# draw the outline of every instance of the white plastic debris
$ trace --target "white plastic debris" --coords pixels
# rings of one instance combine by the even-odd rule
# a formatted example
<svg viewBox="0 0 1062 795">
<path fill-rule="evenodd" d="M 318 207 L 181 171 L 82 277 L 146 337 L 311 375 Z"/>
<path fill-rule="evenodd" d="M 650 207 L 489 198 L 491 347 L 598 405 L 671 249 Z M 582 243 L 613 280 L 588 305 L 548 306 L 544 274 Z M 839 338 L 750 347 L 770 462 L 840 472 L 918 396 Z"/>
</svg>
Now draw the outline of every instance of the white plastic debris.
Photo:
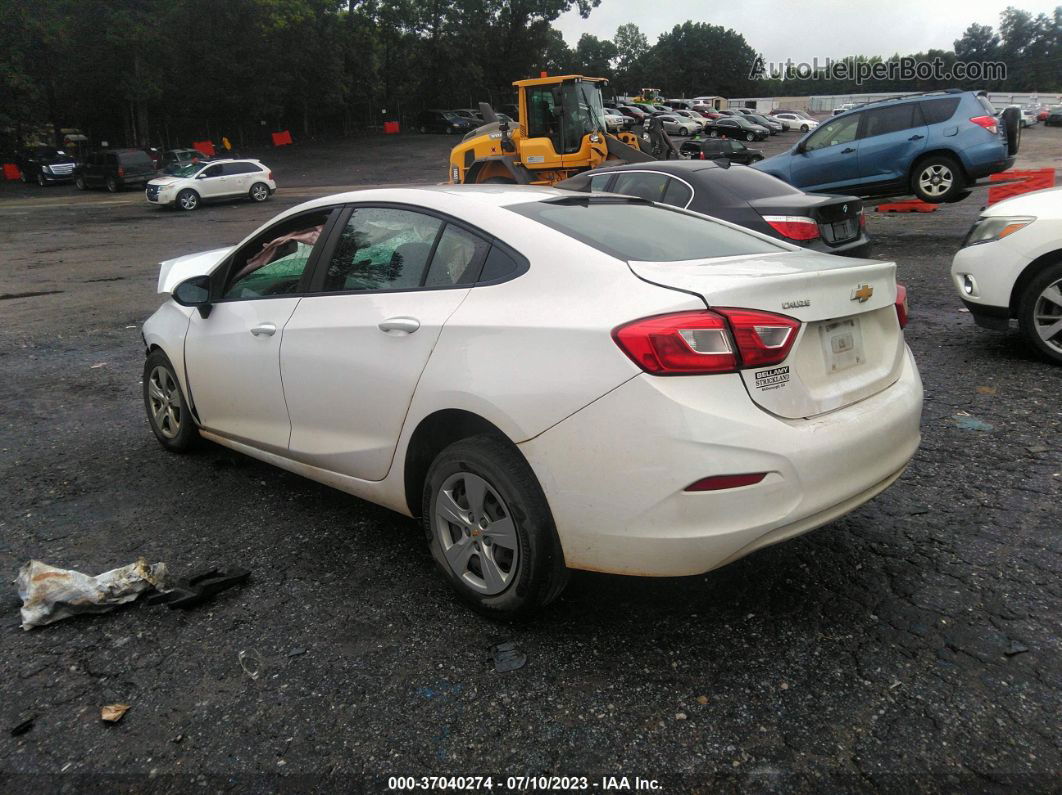
<svg viewBox="0 0 1062 795">
<path fill-rule="evenodd" d="M 165 590 L 166 566 L 162 562 L 150 565 L 142 558 L 135 563 L 105 572 L 95 577 L 76 571 L 57 568 L 33 559 L 20 568 L 16 581 L 18 592 L 23 604 L 21 610 L 22 628 L 26 630 L 51 623 L 76 614 L 105 612 L 120 604 L 134 600 L 142 593 L 152 588 Z"/>
</svg>

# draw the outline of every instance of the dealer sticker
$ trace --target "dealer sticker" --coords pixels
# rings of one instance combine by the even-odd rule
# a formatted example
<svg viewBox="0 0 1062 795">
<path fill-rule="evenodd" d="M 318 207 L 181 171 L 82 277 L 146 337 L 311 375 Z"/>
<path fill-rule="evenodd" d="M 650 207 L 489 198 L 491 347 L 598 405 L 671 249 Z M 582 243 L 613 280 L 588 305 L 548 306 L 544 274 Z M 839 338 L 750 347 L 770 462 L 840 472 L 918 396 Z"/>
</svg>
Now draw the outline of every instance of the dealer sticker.
<svg viewBox="0 0 1062 795">
<path fill-rule="evenodd" d="M 767 391 L 782 388 L 789 382 L 789 366 L 779 367 L 755 372 L 755 386 L 762 391 Z"/>
</svg>

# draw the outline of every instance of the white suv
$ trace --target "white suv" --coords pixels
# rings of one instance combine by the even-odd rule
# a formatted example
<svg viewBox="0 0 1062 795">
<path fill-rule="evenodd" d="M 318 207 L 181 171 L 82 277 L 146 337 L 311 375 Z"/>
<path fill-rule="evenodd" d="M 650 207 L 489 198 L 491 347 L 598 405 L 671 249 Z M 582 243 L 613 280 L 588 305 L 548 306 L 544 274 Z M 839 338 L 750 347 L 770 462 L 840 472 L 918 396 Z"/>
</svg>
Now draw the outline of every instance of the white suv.
<svg viewBox="0 0 1062 795">
<path fill-rule="evenodd" d="M 1062 186 L 1013 197 L 986 208 L 974 224 L 953 260 L 951 274 L 960 296 L 978 326 L 1005 331 L 1014 317 L 1026 341 L 1052 363 L 1062 364 Z"/>
<path fill-rule="evenodd" d="M 265 202 L 277 188 L 272 172 L 258 160 L 242 159 L 194 163 L 177 168 L 172 175 L 156 178 L 147 183 L 145 193 L 147 201 L 153 204 L 175 206 L 185 210 L 196 210 L 202 201 L 233 198 L 245 196 L 256 202 Z"/>
</svg>

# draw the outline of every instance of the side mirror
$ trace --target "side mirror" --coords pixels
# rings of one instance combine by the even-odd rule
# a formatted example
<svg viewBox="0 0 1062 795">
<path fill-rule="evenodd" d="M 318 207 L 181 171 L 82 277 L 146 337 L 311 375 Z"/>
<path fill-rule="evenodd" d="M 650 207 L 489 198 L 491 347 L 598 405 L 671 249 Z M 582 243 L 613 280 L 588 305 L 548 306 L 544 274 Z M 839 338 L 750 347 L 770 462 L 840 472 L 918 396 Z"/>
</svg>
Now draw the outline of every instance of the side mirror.
<svg viewBox="0 0 1062 795">
<path fill-rule="evenodd" d="M 177 285 L 172 294 L 174 301 L 182 306 L 197 308 L 202 318 L 207 318 L 211 312 L 212 306 L 210 299 L 210 277 L 205 275 L 200 275 L 188 279 Z"/>
<path fill-rule="evenodd" d="M 798 142 L 796 146 L 795 145 L 795 150 L 797 154 L 804 154 L 806 150 L 805 141 L 801 140 L 803 141 Z"/>
<path fill-rule="evenodd" d="M 199 180 L 207 178 L 205 172 L 200 172 L 202 173 L 197 174 L 195 178 L 195 179 Z"/>
</svg>

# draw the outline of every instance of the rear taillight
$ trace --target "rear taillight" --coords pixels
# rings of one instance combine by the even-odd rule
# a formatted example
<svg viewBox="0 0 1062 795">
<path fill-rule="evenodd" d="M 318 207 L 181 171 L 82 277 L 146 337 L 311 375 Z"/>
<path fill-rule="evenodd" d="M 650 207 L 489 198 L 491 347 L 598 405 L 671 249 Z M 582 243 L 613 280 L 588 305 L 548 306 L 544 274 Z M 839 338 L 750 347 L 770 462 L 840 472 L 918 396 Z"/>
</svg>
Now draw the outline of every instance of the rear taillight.
<svg viewBox="0 0 1062 795">
<path fill-rule="evenodd" d="M 613 338 L 622 350 L 644 371 L 657 375 L 713 374 L 737 372 L 740 368 L 778 364 L 788 356 L 799 330 L 800 321 L 784 316 L 755 310 L 732 308 L 721 308 L 714 311 L 689 311 L 645 318 L 619 327 L 613 331 Z"/>
<path fill-rule="evenodd" d="M 867 223 L 867 219 L 865 214 L 861 209 L 858 216 L 860 228 L 865 228 Z"/>
<path fill-rule="evenodd" d="M 896 299 L 895 304 L 899 325 L 901 329 L 907 325 L 909 316 L 909 308 L 907 298 L 907 290 L 904 285 L 897 283 Z"/>
<path fill-rule="evenodd" d="M 777 232 L 784 237 L 792 240 L 805 241 L 814 239 L 819 237 L 819 228 L 814 219 L 794 216 L 764 216 L 764 220 Z"/>
<path fill-rule="evenodd" d="M 268 179 L 271 181 L 275 180 L 274 179 L 273 173 L 274 172 L 270 171 L 268 173 Z"/>
<path fill-rule="evenodd" d="M 998 134 L 998 120 L 993 116 L 986 115 L 970 118 L 969 121 L 982 127 L 994 135 Z"/>
<path fill-rule="evenodd" d="M 699 159 L 703 160 L 706 159 L 705 153 L 704 153 L 702 149 L 699 154 Z"/>
<path fill-rule="evenodd" d="M 117 176 L 120 177 L 124 177 L 125 173 L 124 167 L 120 166 L 119 166 L 117 170 Z"/>
</svg>

